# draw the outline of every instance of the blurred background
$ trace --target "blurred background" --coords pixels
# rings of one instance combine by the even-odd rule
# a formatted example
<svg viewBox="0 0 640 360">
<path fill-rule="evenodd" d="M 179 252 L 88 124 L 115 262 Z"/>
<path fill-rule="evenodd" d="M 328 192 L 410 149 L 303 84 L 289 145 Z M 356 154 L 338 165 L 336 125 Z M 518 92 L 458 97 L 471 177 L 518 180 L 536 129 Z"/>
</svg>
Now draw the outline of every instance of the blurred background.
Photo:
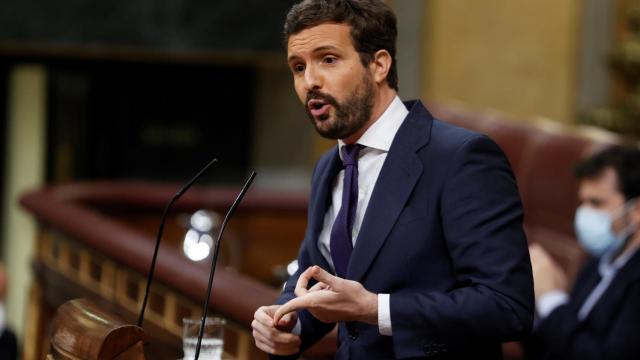
<svg viewBox="0 0 640 360">
<path fill-rule="evenodd" d="M 303 234 L 306 194 L 313 165 L 324 151 L 335 144 L 317 137 L 294 93 L 281 36 L 285 13 L 295 1 L 227 0 L 114 0 L 109 2 L 4 0 L 0 17 L 0 160 L 1 167 L 0 254 L 6 268 L 9 284 L 5 302 L 8 323 L 23 344 L 43 330 L 56 301 L 46 298 L 47 280 L 38 273 L 55 265 L 42 259 L 47 239 L 54 235 L 73 244 L 83 243 L 82 237 L 48 217 L 20 205 L 21 196 L 41 188 L 63 189 L 56 201 L 89 207 L 97 215 L 116 219 L 153 237 L 162 205 L 178 187 L 214 155 L 221 160 L 200 182 L 203 198 L 195 194 L 174 215 L 167 234 L 174 234 L 177 252 L 187 241 L 188 224 L 205 224 L 203 233 L 215 228 L 220 216 L 212 209 L 228 203 L 224 189 L 236 189 L 253 168 L 258 172 L 252 216 L 247 215 L 229 234 L 245 245 L 224 251 L 224 262 L 234 271 L 275 289 Z M 509 123 L 571 134 L 585 134 L 602 142 L 622 137 L 636 140 L 640 134 L 640 96 L 637 85 L 640 72 L 640 9 L 637 1 L 558 0 L 389 0 L 399 19 L 398 59 L 402 99 L 420 98 L 445 114 L 466 114 L 470 119 L 499 118 Z M 278 243 L 259 243 L 265 233 L 274 238 L 283 231 L 293 239 L 288 252 L 272 261 L 257 260 L 253 268 L 240 259 L 250 251 L 263 256 Z M 88 253 L 110 260 L 115 268 L 127 268 L 128 261 L 88 245 Z M 166 279 L 166 291 L 194 298 Z M 97 270 L 98 282 L 107 283 L 105 269 Z M 86 271 L 81 253 L 75 270 Z M 41 206 L 58 204 L 49 198 Z M 563 205 L 572 211 L 576 202 Z M 103 190 L 100 200 L 91 197 Z M 241 333 L 243 319 L 236 319 Z M 148 267 L 148 259 L 136 260 Z"/>
</svg>

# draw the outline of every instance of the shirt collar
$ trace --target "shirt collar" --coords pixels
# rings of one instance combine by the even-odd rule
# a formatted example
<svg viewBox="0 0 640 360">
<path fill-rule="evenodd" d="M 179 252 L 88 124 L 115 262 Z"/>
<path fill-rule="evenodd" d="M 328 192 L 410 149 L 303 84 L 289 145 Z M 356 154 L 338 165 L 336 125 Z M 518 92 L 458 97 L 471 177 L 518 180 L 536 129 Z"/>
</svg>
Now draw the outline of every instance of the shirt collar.
<svg viewBox="0 0 640 360">
<path fill-rule="evenodd" d="M 388 152 L 396 134 L 409 112 L 399 97 L 395 96 L 393 100 L 383 113 L 365 132 L 356 142 L 368 148 L 372 148 Z M 340 158 L 342 158 L 341 148 L 346 145 L 342 140 L 338 140 Z"/>
<path fill-rule="evenodd" d="M 621 255 L 613 261 L 611 260 L 616 251 L 610 251 L 606 253 L 600 258 L 599 265 L 599 272 L 601 276 L 605 276 L 608 274 L 614 273 L 626 264 L 631 257 L 637 252 L 639 248 L 637 248 Z"/>
</svg>

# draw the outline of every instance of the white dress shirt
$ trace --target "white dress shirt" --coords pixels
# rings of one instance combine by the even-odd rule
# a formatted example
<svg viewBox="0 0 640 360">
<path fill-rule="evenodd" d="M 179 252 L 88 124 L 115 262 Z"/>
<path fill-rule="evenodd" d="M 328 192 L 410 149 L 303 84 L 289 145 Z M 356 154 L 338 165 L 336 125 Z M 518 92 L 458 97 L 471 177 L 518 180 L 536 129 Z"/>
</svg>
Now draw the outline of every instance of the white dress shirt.
<svg viewBox="0 0 640 360">
<path fill-rule="evenodd" d="M 375 185 L 394 138 L 398 130 L 409 112 L 397 95 L 385 111 L 366 131 L 356 142 L 364 146 L 358 156 L 358 198 L 356 212 L 352 232 L 352 240 L 354 247 Z M 342 203 L 344 169 L 339 172 L 333 181 L 332 188 L 331 203 L 325 215 L 323 226 L 318 241 L 318 249 L 333 269 L 333 264 L 330 251 L 330 236 L 333 225 Z M 391 336 L 392 332 L 390 315 L 389 294 L 378 294 L 378 326 L 381 334 Z M 345 143 L 338 139 L 339 153 L 342 159 L 341 150 Z"/>
</svg>

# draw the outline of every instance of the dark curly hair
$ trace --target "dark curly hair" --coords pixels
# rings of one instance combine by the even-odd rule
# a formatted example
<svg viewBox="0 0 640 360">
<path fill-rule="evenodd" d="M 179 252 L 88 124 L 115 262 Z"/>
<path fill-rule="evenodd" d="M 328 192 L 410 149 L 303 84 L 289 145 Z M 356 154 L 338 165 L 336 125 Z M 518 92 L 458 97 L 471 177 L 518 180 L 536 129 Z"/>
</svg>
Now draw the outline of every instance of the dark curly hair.
<svg viewBox="0 0 640 360">
<path fill-rule="evenodd" d="M 348 24 L 351 28 L 351 36 L 354 46 L 360 57 L 362 63 L 365 67 L 372 62 L 374 53 L 383 49 L 388 51 L 392 58 L 392 64 L 387 77 L 387 82 L 392 89 L 398 90 L 398 80 L 396 60 L 397 21 L 393 10 L 381 0 L 303 0 L 295 5 L 289 10 L 284 27 L 284 39 L 286 44 L 290 36 L 312 27 L 325 23 L 339 23 Z"/>
<path fill-rule="evenodd" d="M 606 169 L 610 168 L 614 169 L 617 174 L 618 180 L 618 189 L 624 196 L 627 201 L 640 196 L 640 150 L 636 148 L 617 146 L 612 146 L 579 163 L 576 167 L 575 174 L 578 179 L 591 179 L 599 177 Z"/>
</svg>

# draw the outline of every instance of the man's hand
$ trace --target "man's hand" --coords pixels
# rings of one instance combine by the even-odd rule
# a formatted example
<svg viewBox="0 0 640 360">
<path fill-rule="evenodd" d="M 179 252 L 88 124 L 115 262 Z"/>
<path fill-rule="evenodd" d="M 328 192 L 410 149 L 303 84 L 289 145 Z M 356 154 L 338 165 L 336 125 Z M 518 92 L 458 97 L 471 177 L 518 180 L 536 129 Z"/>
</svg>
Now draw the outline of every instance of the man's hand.
<svg viewBox="0 0 640 360">
<path fill-rule="evenodd" d="M 532 244 L 529 248 L 533 274 L 535 298 L 538 299 L 545 294 L 554 290 L 559 290 L 566 291 L 568 287 L 568 280 L 566 274 L 544 249 L 538 244 Z"/>
<path fill-rule="evenodd" d="M 297 321 L 297 316 L 295 312 L 286 314 L 286 316 L 281 317 L 277 322 L 273 320 L 276 311 L 281 305 L 273 305 L 271 306 L 263 306 L 256 310 L 252 324 L 254 340 L 257 347 L 265 352 L 276 355 L 291 355 L 299 352 L 301 341 L 299 336 L 292 334 L 291 331 L 294 327 Z"/>
<path fill-rule="evenodd" d="M 326 323 L 341 321 L 358 321 L 376 325 L 378 321 L 378 296 L 368 291 L 358 282 L 344 279 L 334 276 L 317 266 L 312 266 L 300 275 L 295 290 L 296 298 L 291 300 L 277 309 L 273 318 L 275 323 L 282 320 L 286 315 L 301 309 L 306 309 L 316 318 Z M 315 278 L 319 282 L 311 288 L 307 289 L 310 278 Z"/>
</svg>

